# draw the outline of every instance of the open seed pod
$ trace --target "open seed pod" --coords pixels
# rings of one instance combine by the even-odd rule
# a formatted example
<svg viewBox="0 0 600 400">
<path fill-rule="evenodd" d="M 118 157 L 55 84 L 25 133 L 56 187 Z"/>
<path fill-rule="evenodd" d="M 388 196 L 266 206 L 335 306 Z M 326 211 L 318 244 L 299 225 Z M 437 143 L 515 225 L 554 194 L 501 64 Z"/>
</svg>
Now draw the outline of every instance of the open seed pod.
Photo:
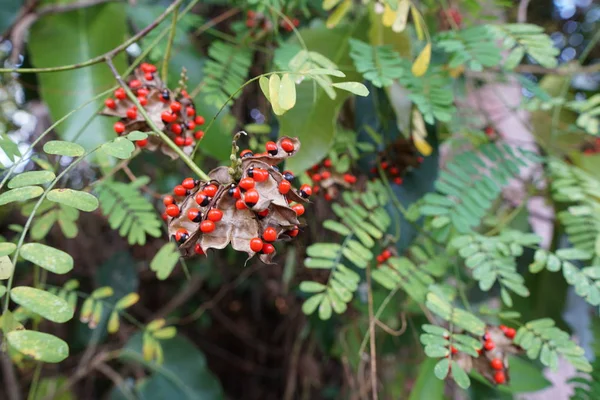
<svg viewBox="0 0 600 400">
<path fill-rule="evenodd" d="M 295 154 L 300 147 L 300 142 L 295 138 L 282 137 L 271 149 L 270 153 L 254 155 L 246 151 L 242 151 L 242 158 L 235 161 L 236 167 L 218 167 L 209 173 L 210 182 L 203 182 L 188 178 L 174 188 L 174 196 L 166 196 L 164 202 L 167 207 L 166 212 L 169 234 L 177 242 L 182 253 L 186 256 L 197 254 L 205 254 L 208 249 L 223 249 L 230 243 L 235 250 L 246 252 L 250 258 L 259 252 L 262 262 L 270 263 L 275 253 L 274 242 L 281 240 L 290 240 L 298 234 L 299 218 L 304 212 L 304 203 L 309 194 L 304 191 L 294 189 L 291 184 L 295 177 L 288 171 L 281 172 L 274 166 L 286 158 Z"/>
<path fill-rule="evenodd" d="M 204 123 L 204 117 L 196 115 L 195 105 L 185 90 L 170 91 L 159 77 L 155 65 L 143 63 L 128 80 L 128 85 L 151 120 L 157 127 L 168 135 L 175 144 L 181 147 L 187 154 L 191 153 L 197 140 L 203 139 L 204 131 L 195 129 Z M 119 121 L 115 123 L 114 130 L 119 135 L 125 135 L 133 131 L 153 132 L 148 123 L 132 101 L 128 98 L 124 89 L 119 87 L 114 93 L 114 98 L 107 98 L 101 115 L 121 117 Z M 137 145 L 153 151 L 159 148 L 165 154 L 174 159 L 178 156 L 171 148 L 167 146 L 158 135 L 149 135 L 147 139 L 137 141 Z"/>
<path fill-rule="evenodd" d="M 371 172 L 377 176 L 379 173 L 379 165 L 384 170 L 389 180 L 398 185 L 402 184 L 404 175 L 413 168 L 417 168 L 423 161 L 412 141 L 403 137 L 400 137 L 389 146 L 381 152 L 379 154 L 376 161 L 376 165 L 372 167 Z"/>
</svg>

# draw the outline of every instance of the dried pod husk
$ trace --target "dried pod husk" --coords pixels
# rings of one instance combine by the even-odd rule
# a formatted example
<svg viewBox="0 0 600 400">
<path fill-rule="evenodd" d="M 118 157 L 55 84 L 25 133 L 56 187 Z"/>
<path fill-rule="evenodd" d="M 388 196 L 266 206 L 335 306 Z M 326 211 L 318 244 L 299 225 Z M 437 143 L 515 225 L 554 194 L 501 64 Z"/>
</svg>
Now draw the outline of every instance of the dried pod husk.
<svg viewBox="0 0 600 400">
<path fill-rule="evenodd" d="M 208 174 L 211 180 L 207 182 L 198 182 L 194 187 L 187 190 L 184 196 L 175 196 L 175 203 L 179 208 L 179 216 L 168 218 L 169 235 L 177 240 L 177 233 L 186 230 L 185 241 L 179 242 L 180 249 L 185 256 L 190 256 L 196 253 L 205 253 L 210 249 L 224 249 L 229 243 L 234 250 L 246 252 L 250 258 L 259 253 L 261 261 L 269 264 L 276 252 L 271 247 L 267 255 L 264 250 L 258 251 L 252 250 L 251 239 L 262 238 L 266 228 L 273 228 L 277 234 L 276 241 L 292 239 L 287 233 L 300 225 L 297 214 L 290 206 L 290 202 L 307 202 L 293 189 L 283 195 L 279 190 L 279 183 L 285 179 L 284 175 L 272 166 L 282 161 L 287 157 L 296 153 L 301 145 L 297 139 L 283 137 L 278 141 L 278 145 L 283 140 L 291 140 L 294 144 L 294 151 L 275 156 L 258 155 L 241 159 L 241 173 L 230 174 L 229 167 L 218 167 Z M 214 229 L 210 223 L 206 223 L 209 231 L 202 229 L 202 225 L 209 217 L 209 211 L 215 209 L 222 213 L 221 219 L 214 222 Z M 254 183 L 248 191 L 240 190 L 239 183 L 242 179 L 250 180 Z M 258 194 L 258 201 L 249 204 L 246 197 L 250 190 Z M 215 195 L 210 197 L 206 193 Z"/>
<path fill-rule="evenodd" d="M 196 120 L 195 106 L 192 100 L 185 91 L 177 92 L 171 91 L 160 79 L 157 74 L 148 71 L 156 68 L 149 64 L 143 64 L 141 68 L 137 68 L 128 81 L 131 91 L 138 96 L 138 100 L 148 115 L 151 121 L 188 155 L 192 152 L 197 141 L 203 137 L 203 131 L 195 130 L 200 124 Z M 109 98 L 100 115 L 119 117 L 125 129 L 116 133 L 120 135 L 125 135 L 133 131 L 149 132 L 148 140 L 138 141 L 138 145 L 152 151 L 159 150 L 175 160 L 178 156 L 158 135 L 152 134 L 153 130 L 133 102 L 128 97 L 124 97 L 123 92 L 120 88 L 115 91 L 115 98 Z M 204 119 L 200 117 L 202 124 Z"/>
</svg>

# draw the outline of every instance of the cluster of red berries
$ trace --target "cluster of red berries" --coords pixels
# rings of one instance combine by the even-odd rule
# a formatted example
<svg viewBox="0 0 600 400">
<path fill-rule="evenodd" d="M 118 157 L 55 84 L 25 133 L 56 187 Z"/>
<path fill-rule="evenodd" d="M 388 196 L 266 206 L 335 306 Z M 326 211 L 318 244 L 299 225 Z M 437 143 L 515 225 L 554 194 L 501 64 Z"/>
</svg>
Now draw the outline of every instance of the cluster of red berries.
<svg viewBox="0 0 600 400">
<path fill-rule="evenodd" d="M 247 10 L 246 27 L 251 28 L 261 27 L 265 31 L 272 30 L 273 26 L 270 20 L 267 19 L 264 14 L 251 10 Z M 281 19 L 280 24 L 281 28 L 288 32 L 292 31 L 294 27 L 298 27 L 300 22 L 297 18 L 292 18 L 290 24 L 289 19 Z"/>
<path fill-rule="evenodd" d="M 504 384 L 506 381 L 506 371 L 507 367 L 502 359 L 498 357 L 494 357 L 489 361 L 489 365 L 493 371 L 493 379 L 496 384 Z M 483 335 L 482 339 L 484 343 L 482 349 L 478 351 L 481 355 L 484 351 L 486 352 L 490 352 L 496 349 L 496 344 L 493 340 L 490 334 L 487 332 Z M 504 325 L 500 325 L 499 328 L 504 334 L 505 337 L 511 340 L 513 340 L 516 334 L 516 330 L 513 328 L 507 327 Z"/>
<path fill-rule="evenodd" d="M 289 171 L 280 172 L 276 165 L 285 158 L 295 153 L 299 147 L 299 140 L 285 137 L 275 143 L 267 144 L 265 153 L 255 154 L 248 150 L 241 151 L 239 162 L 240 172 L 237 180 L 231 172 L 233 168 L 221 167 L 209 172 L 210 182 L 203 182 L 188 178 L 174 188 L 173 195 L 168 195 L 163 199 L 166 209 L 163 218 L 168 221 L 170 233 L 182 250 L 204 255 L 208 248 L 224 248 L 230 242 L 235 250 L 246 252 L 251 256 L 257 253 L 261 255 L 261 259 L 266 262 L 274 255 L 275 249 L 273 243 L 279 240 L 290 240 L 299 234 L 299 222 L 297 218 L 304 214 L 305 209 L 302 203 L 311 195 L 311 189 L 305 185 L 295 191 L 290 184 L 294 181 L 294 175 Z"/>
<path fill-rule="evenodd" d="M 387 178 L 395 184 L 400 185 L 403 183 L 403 177 L 411 170 L 418 167 L 423 163 L 424 159 L 418 152 L 412 140 L 405 138 L 401 136 L 391 143 L 382 151 L 377 156 L 377 158 L 370 170 L 375 180 L 379 175 L 379 168 L 383 170 Z"/>
<path fill-rule="evenodd" d="M 355 175 L 348 173 L 339 173 L 333 168 L 333 164 L 330 159 L 326 159 L 319 163 L 314 165 L 306 172 L 313 184 L 312 189 L 313 193 L 317 194 L 323 191 L 325 200 L 330 201 L 338 197 L 339 191 L 339 186 L 346 188 L 348 188 L 357 182 L 357 178 Z"/>
<path fill-rule="evenodd" d="M 142 63 L 128 82 L 128 86 L 137 97 L 138 102 L 145 110 L 149 116 L 178 146 L 192 150 L 195 140 L 201 140 L 204 134 L 203 130 L 195 129 L 205 123 L 204 117 L 196 114 L 195 106 L 189 95 L 184 89 L 175 93 L 166 88 L 158 76 L 156 66 L 148 63 Z M 104 115 L 117 116 L 122 118 L 112 126 L 117 135 L 123 135 L 135 130 L 147 132 L 152 131 L 134 103 L 128 97 L 126 92 L 122 87 L 114 91 L 114 98 L 105 99 Z M 151 151 L 162 144 L 161 148 L 165 153 L 172 155 L 171 150 L 157 137 L 149 135 L 149 138 L 135 142 L 140 147 L 148 147 Z"/>
<path fill-rule="evenodd" d="M 393 165 L 385 159 L 383 159 L 379 162 L 379 166 L 383 169 L 387 176 L 393 183 L 398 185 L 402 185 L 403 181 L 403 177 L 408 170 L 408 168 L 402 168 L 398 166 Z M 373 166 L 371 169 L 371 173 L 378 174 L 379 170 L 377 166 Z M 425 159 L 421 156 L 417 156 L 416 160 L 420 165 Z"/>
<path fill-rule="evenodd" d="M 390 249 L 384 249 L 378 256 L 377 254 L 376 260 L 378 264 L 378 265 L 382 264 L 394 255 Z"/>
<path fill-rule="evenodd" d="M 587 155 L 593 155 L 599 153 L 600 153 L 600 138 L 596 138 L 594 142 L 594 143 L 586 145 L 583 152 Z"/>
</svg>

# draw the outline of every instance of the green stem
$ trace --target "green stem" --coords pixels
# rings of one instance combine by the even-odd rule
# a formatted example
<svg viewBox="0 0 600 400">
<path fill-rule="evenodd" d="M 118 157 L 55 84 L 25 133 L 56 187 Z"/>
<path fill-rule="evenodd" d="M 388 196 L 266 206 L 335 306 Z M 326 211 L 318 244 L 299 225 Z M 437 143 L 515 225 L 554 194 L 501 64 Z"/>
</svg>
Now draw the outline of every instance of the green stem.
<svg viewBox="0 0 600 400">
<path fill-rule="evenodd" d="M 8 72 L 27 73 L 38 73 L 64 71 L 82 68 L 103 62 L 107 58 L 112 58 L 121 52 L 125 50 L 132 44 L 136 42 L 148 34 L 158 26 L 164 19 L 181 5 L 184 0 L 176 0 L 155 20 L 135 35 L 123 43 L 106 53 L 83 62 L 55 67 L 35 68 L 0 68 L 0 73 Z M 192 0 L 182 13 L 183 14 L 190 10 L 199 0 Z"/>
<path fill-rule="evenodd" d="M 111 59 L 108 57 L 105 61 L 111 70 L 116 79 L 127 94 L 131 101 L 136 105 L 138 110 L 142 115 L 147 123 L 153 131 L 155 133 L 186 163 L 190 169 L 204 181 L 209 181 L 210 177 L 192 161 L 192 159 L 185 154 L 182 149 L 177 146 L 151 119 L 144 108 L 139 102 L 137 98 L 129 88 L 117 71 Z"/>
<path fill-rule="evenodd" d="M 161 73 L 162 81 L 167 85 L 168 79 L 168 66 L 171 54 L 172 47 L 176 31 L 178 16 L 178 8 L 176 8 L 173 13 L 172 22 L 169 36 L 166 49 L 165 55 L 163 59 L 163 63 Z"/>
</svg>

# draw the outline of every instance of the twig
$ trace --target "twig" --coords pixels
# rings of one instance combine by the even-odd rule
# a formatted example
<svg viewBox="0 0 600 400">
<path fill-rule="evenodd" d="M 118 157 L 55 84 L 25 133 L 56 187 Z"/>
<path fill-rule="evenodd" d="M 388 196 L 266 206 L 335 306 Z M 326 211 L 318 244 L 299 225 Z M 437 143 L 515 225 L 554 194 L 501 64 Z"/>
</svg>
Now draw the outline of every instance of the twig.
<svg viewBox="0 0 600 400">
<path fill-rule="evenodd" d="M 0 351 L 0 359 L 2 364 L 2 368 L 5 392 L 8 400 L 21 400 L 21 395 L 19 390 L 19 386 L 14 369 L 14 366 L 11 361 L 7 353 L 3 351 Z"/>
<path fill-rule="evenodd" d="M 370 337 L 370 361 L 372 397 L 373 400 L 378 400 L 377 381 L 377 371 L 375 331 L 375 322 L 373 306 L 373 299 L 371 281 L 371 268 L 370 263 L 367 266 L 366 277 L 367 281 L 368 299 L 369 327 Z"/>
<path fill-rule="evenodd" d="M 379 319 L 375 318 L 375 322 L 377 326 L 384 330 L 387 333 L 393 336 L 400 336 L 405 332 L 407 328 L 406 317 L 405 312 L 402 312 L 401 315 L 402 324 L 400 329 L 399 330 L 395 330 L 391 328 L 387 325 L 381 321 Z"/>
<path fill-rule="evenodd" d="M 171 54 L 172 47 L 176 31 L 178 16 L 178 11 L 177 7 L 173 13 L 171 28 L 164 57 L 163 59 L 162 72 L 161 70 L 162 81 L 166 83 L 168 82 L 168 67 Z"/>
<path fill-rule="evenodd" d="M 95 369 L 103 374 L 113 382 L 115 386 L 119 388 L 124 397 L 128 398 L 126 399 L 136 400 L 136 396 L 132 393 L 127 385 L 121 375 L 107 364 L 101 361 L 95 368 Z"/>
<path fill-rule="evenodd" d="M 520 2 L 518 8 L 517 22 L 521 23 L 525 23 L 527 20 L 527 9 L 529 5 L 530 1 L 531 0 L 520 0 Z"/>
</svg>

